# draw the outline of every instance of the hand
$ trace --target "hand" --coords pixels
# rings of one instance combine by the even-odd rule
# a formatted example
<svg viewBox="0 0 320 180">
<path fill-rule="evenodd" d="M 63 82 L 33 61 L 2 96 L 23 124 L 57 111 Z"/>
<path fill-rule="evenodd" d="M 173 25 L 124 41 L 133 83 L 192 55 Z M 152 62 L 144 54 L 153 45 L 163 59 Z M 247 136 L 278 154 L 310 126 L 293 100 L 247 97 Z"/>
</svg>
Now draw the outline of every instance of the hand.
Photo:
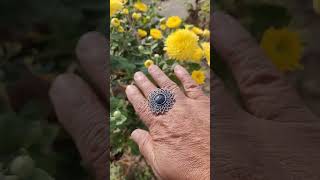
<svg viewBox="0 0 320 180">
<path fill-rule="evenodd" d="M 103 35 L 93 32 L 91 32 L 83 36 L 78 43 L 76 52 L 82 67 L 89 76 L 91 81 L 101 98 L 98 97 L 85 81 L 76 75 L 72 74 L 65 74 L 58 76 L 52 85 L 50 92 L 50 96 L 59 120 L 67 131 L 70 133 L 76 144 L 85 163 L 95 176 L 95 179 L 102 180 L 107 180 L 108 164 L 108 136 L 107 138 L 108 123 L 107 119 L 108 115 L 105 104 L 105 99 L 107 95 L 108 86 L 107 81 L 107 63 L 106 58 L 108 51 L 108 45 Z"/>
<path fill-rule="evenodd" d="M 319 170 L 320 164 L 320 129 L 319 118 L 314 115 L 310 111 L 303 103 L 297 94 L 286 81 L 282 74 L 278 72 L 267 58 L 254 39 L 231 17 L 220 12 L 213 14 L 213 44 L 215 48 L 232 71 L 239 88 L 245 107 L 241 108 L 228 93 L 221 81 L 216 77 L 212 85 L 213 97 L 213 116 L 215 120 L 213 123 L 212 136 L 215 147 L 214 151 L 215 155 L 212 164 L 215 179 L 231 180 L 240 179 L 252 180 L 289 179 L 306 179 L 311 180 L 320 179 L 320 174 Z"/>
<path fill-rule="evenodd" d="M 182 67 L 178 65 L 174 68 L 174 72 L 183 85 L 184 91 L 182 90 L 172 81 L 156 66 L 152 65 L 148 70 L 150 74 L 160 88 L 171 90 L 175 95 L 176 101 L 172 109 L 162 115 L 156 116 L 149 110 L 146 97 L 157 88 L 141 71 L 134 74 L 134 79 L 138 87 L 130 84 L 126 89 L 127 97 L 142 120 L 149 127 L 149 132 L 144 130 L 138 129 L 132 132 L 131 137 L 139 146 L 141 152 L 150 166 L 151 166 L 156 176 L 160 179 L 176 180 L 177 179 L 210 179 L 210 101 L 208 97 L 204 95 L 201 89 L 192 79 L 186 70 Z"/>
</svg>

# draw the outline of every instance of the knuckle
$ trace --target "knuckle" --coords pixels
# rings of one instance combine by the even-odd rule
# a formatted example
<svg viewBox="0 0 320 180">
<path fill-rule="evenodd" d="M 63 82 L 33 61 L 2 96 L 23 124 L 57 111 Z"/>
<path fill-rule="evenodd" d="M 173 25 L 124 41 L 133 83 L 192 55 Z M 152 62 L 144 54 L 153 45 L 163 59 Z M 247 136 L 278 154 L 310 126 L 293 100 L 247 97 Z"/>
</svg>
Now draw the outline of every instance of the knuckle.
<svg viewBox="0 0 320 180">
<path fill-rule="evenodd" d="M 174 83 L 168 80 L 163 82 L 163 86 L 164 88 L 169 90 L 175 92 L 180 89 L 179 88 L 175 83 Z"/>
<path fill-rule="evenodd" d="M 138 113 L 138 114 L 142 115 L 146 113 L 148 111 L 148 107 L 147 102 L 143 101 L 145 102 L 143 102 L 139 104 L 138 105 L 136 109 L 136 110 Z"/>
<path fill-rule="evenodd" d="M 184 85 L 185 89 L 191 91 L 199 91 L 201 89 L 200 86 L 196 85 L 194 82 L 190 81 L 186 81 Z"/>
</svg>

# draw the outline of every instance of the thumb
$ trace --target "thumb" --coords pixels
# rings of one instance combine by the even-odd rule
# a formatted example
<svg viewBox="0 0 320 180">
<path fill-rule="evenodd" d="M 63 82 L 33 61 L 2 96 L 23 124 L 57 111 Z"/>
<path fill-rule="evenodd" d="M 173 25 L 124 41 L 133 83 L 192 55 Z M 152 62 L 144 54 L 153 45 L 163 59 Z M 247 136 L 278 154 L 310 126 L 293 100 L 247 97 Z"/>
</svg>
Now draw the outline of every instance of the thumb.
<svg viewBox="0 0 320 180">
<path fill-rule="evenodd" d="M 132 132 L 131 137 L 139 147 L 139 149 L 141 153 L 144 157 L 150 166 L 154 166 L 153 159 L 154 161 L 154 155 L 152 143 L 152 138 L 149 133 L 150 132 L 141 129 L 137 129 Z"/>
</svg>

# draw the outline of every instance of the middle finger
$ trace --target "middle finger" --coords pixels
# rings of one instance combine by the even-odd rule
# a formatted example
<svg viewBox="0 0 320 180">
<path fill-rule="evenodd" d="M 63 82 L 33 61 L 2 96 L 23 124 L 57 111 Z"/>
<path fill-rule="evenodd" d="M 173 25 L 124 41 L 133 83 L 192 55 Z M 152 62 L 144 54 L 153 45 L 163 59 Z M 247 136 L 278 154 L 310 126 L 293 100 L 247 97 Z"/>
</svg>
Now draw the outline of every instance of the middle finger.
<svg viewBox="0 0 320 180">
<path fill-rule="evenodd" d="M 134 79 L 136 83 L 139 88 L 143 93 L 146 98 L 148 98 L 148 95 L 153 91 L 157 89 L 157 88 L 145 75 L 141 72 L 136 72 L 134 76 Z"/>
</svg>

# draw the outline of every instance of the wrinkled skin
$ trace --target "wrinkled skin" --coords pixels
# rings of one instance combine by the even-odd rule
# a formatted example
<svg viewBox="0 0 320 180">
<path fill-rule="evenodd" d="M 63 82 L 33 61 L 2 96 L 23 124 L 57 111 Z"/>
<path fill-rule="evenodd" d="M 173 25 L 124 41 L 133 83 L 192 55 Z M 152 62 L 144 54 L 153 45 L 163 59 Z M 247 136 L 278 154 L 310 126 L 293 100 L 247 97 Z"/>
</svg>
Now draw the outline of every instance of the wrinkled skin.
<svg viewBox="0 0 320 180">
<path fill-rule="evenodd" d="M 243 108 L 236 104 L 234 100 L 228 93 L 222 82 L 215 76 L 212 86 L 213 96 L 213 111 L 211 111 L 213 119 L 213 128 L 211 132 L 214 148 L 212 166 L 215 179 L 232 180 L 266 180 L 279 179 L 283 180 L 292 179 L 304 179 L 313 180 L 320 179 L 320 174 L 319 170 L 320 164 L 320 119 L 313 114 L 304 104 L 295 91 L 288 83 L 282 74 L 275 69 L 259 47 L 256 41 L 231 17 L 220 12 L 216 12 L 213 16 L 212 32 L 213 36 L 213 46 L 222 57 L 224 61 L 230 68 L 240 89 L 241 97 L 245 107 Z"/>
<path fill-rule="evenodd" d="M 144 130 L 138 129 L 134 131 L 131 136 L 134 141 L 138 144 L 141 152 L 153 170 L 158 179 L 166 179 L 170 180 L 181 179 L 210 179 L 210 102 L 209 97 L 205 96 L 200 88 L 192 79 L 186 70 L 181 66 L 177 65 L 174 69 L 175 74 L 182 83 L 184 87 L 182 91 L 173 81 L 171 81 L 157 66 L 153 65 L 148 68 L 149 73 L 160 88 L 167 89 L 174 93 L 176 101 L 173 107 L 167 113 L 157 116 L 151 113 L 149 109 L 146 97 L 148 97 L 149 93 L 157 89 L 157 86 L 150 81 L 141 71 L 134 74 L 134 79 L 137 86 L 131 85 L 127 87 L 126 92 L 128 99 L 133 105 L 136 111 L 145 124 L 148 126 L 149 132 Z"/>
</svg>

